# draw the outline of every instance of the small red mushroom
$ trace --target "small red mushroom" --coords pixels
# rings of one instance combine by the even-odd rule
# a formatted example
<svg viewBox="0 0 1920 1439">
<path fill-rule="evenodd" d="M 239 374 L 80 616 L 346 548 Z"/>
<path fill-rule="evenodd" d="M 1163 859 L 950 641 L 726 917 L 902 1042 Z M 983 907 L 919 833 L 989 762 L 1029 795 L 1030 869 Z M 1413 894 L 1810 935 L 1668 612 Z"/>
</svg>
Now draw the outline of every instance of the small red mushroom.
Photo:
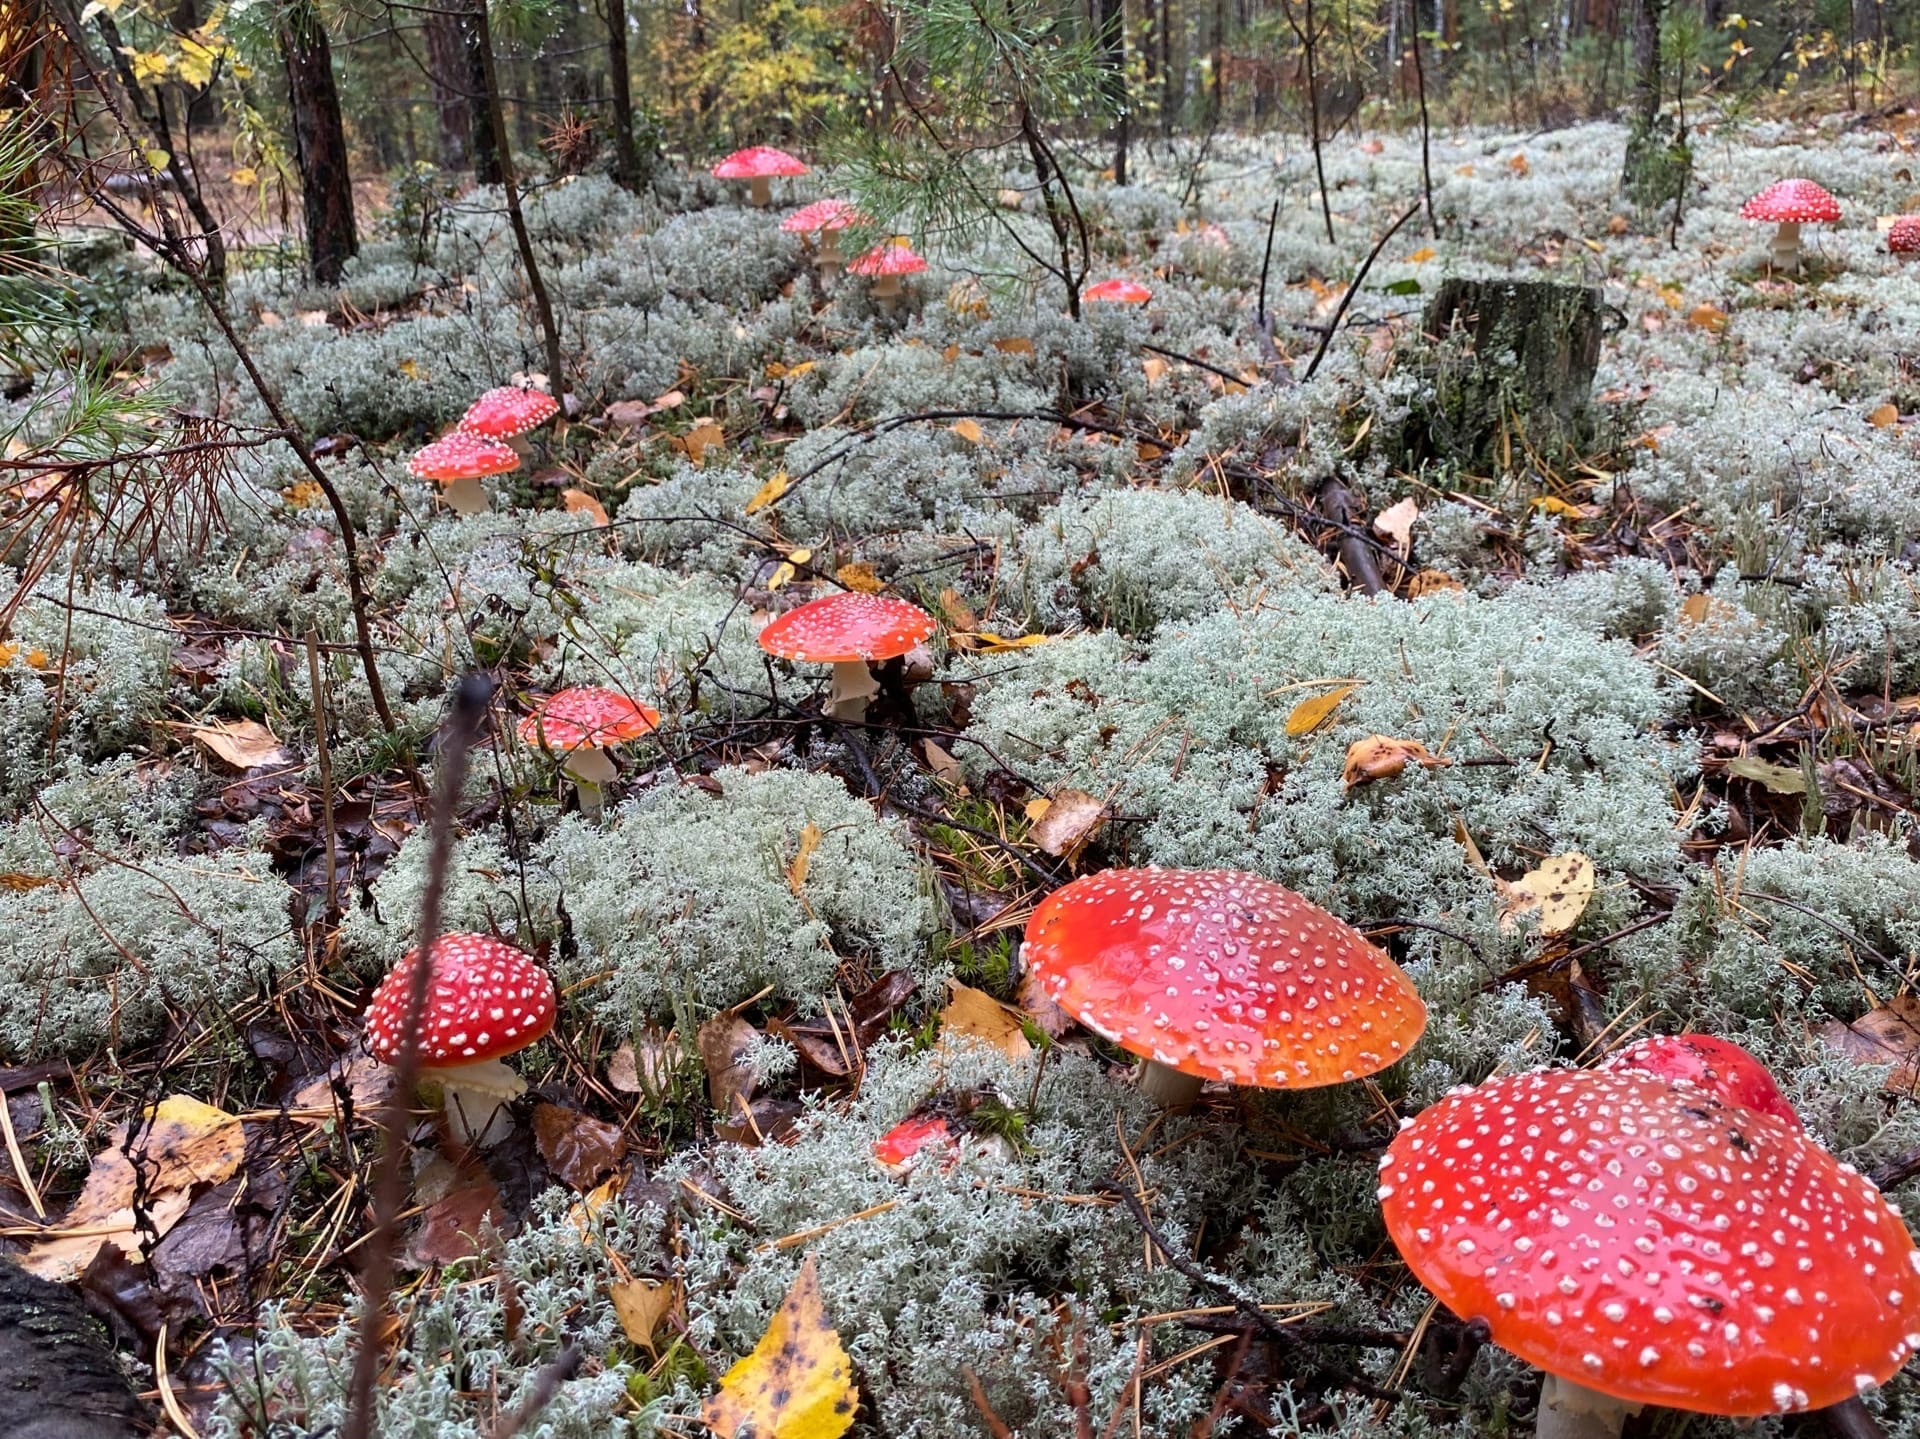
<svg viewBox="0 0 1920 1439">
<path fill-rule="evenodd" d="M 935 1114 L 916 1113 L 899 1122 L 872 1144 L 874 1159 L 888 1174 L 900 1176 L 930 1156 L 937 1156 L 942 1168 L 948 1167 L 958 1156 L 960 1146 L 945 1117 Z"/>
<path fill-rule="evenodd" d="M 1136 281 L 1123 278 L 1111 278 L 1086 287 L 1081 294 L 1082 301 L 1132 305 L 1144 304 L 1150 300 L 1152 293 L 1149 287 Z"/>
<path fill-rule="evenodd" d="M 500 1117 L 504 1105 L 525 1091 L 525 1082 L 501 1062 L 547 1035 L 556 1020 L 556 998 L 551 978 L 532 957 L 496 938 L 466 932 L 440 936 L 434 943 L 418 1037 L 419 1065 L 441 1087 L 447 1119 L 463 1144 L 493 1143 L 505 1133 Z M 419 951 L 411 949 L 376 987 L 365 1016 L 368 1051 L 384 1063 L 397 1064 L 401 1056 Z"/>
<path fill-rule="evenodd" d="M 1745 203 L 1740 212 L 1741 218 L 1751 221 L 1778 224 L 1769 253 L 1772 267 L 1792 273 L 1799 270 L 1801 252 L 1800 225 L 1837 222 L 1842 218 L 1838 203 L 1832 194 L 1814 182 L 1799 178 L 1789 178 L 1768 186 Z"/>
<path fill-rule="evenodd" d="M 890 310 L 902 292 L 900 277 L 926 271 L 927 263 L 902 240 L 895 238 L 875 246 L 847 265 L 849 273 L 873 279 L 868 294 L 882 302 L 882 307 Z"/>
<path fill-rule="evenodd" d="M 1643 1072 L 1544 1069 L 1459 1089 L 1409 1122 L 1383 1156 L 1378 1194 L 1389 1233 L 1416 1277 L 1460 1318 L 1485 1322 L 1494 1342 L 1547 1373 L 1536 1434 L 1542 1439 L 1588 1439 L 1618 1434 L 1623 1417 L 1649 1405 L 1734 1417 L 1825 1408 L 1890 1379 L 1920 1343 L 1920 1258 L 1900 1216 L 1869 1181 L 1819 1147 L 1794 1123 Z"/>
<path fill-rule="evenodd" d="M 1894 220 L 1886 235 L 1887 250 L 1905 261 L 1920 253 L 1920 215 L 1904 215 Z"/>
<path fill-rule="evenodd" d="M 1797 1129 L 1801 1120 L 1764 1066 L 1745 1049 L 1730 1041 L 1704 1034 L 1647 1037 L 1611 1055 L 1600 1068 L 1617 1072 L 1637 1072 L 1701 1088 L 1726 1101 L 1771 1116 Z"/>
<path fill-rule="evenodd" d="M 1049 895 L 1030 917 L 1023 956 L 1046 996 L 1090 1028 L 1146 1060 L 1140 1089 L 1168 1106 L 1190 1103 L 1206 1079 L 1266 1088 L 1308 1088 L 1347 1082 L 1382 1070 L 1404 1057 L 1425 1030 L 1426 1008 L 1405 973 L 1355 929 L 1280 884 L 1249 873 L 1150 869 L 1113 869 L 1076 879 Z"/>
<path fill-rule="evenodd" d="M 524 459 L 527 452 L 521 437 L 552 419 L 560 410 L 560 403 L 547 392 L 518 386 L 501 386 L 485 392 L 467 409 L 458 425 L 458 431 L 507 444 Z"/>
<path fill-rule="evenodd" d="M 809 174 L 807 166 L 795 156 L 772 146 L 754 146 L 735 151 L 713 166 L 711 173 L 717 178 L 733 180 L 744 179 L 749 181 L 749 196 L 752 206 L 763 207 L 771 203 L 770 178 Z"/>
<path fill-rule="evenodd" d="M 824 199 L 802 207 L 781 222 L 781 230 L 811 238 L 816 244 L 815 264 L 825 275 L 845 265 L 845 259 L 838 247 L 838 232 L 867 221 L 867 217 L 849 202 L 836 199 Z"/>
<path fill-rule="evenodd" d="M 816 598 L 773 620 L 760 632 L 759 646 L 768 653 L 799 662 L 831 663 L 834 670 L 825 712 L 829 717 L 852 723 L 863 722 L 870 699 L 880 691 L 868 664 L 903 657 L 934 633 L 935 618 L 914 604 L 895 597 L 849 591 Z"/>
<path fill-rule="evenodd" d="M 583 812 L 590 818 L 599 818 L 604 806 L 603 787 L 617 777 L 617 770 L 605 750 L 651 733 L 659 723 L 659 712 L 616 691 L 600 687 L 573 687 L 555 693 L 521 720 L 518 731 L 523 741 L 554 753 L 566 755 L 562 771 L 574 780 Z"/>
<path fill-rule="evenodd" d="M 444 496 L 450 508 L 464 516 L 484 512 L 488 507 L 487 496 L 479 481 L 484 477 L 511 472 L 520 466 L 520 457 L 509 447 L 494 440 L 456 431 L 423 447 L 407 461 L 408 473 L 418 479 L 436 481 L 444 486 Z"/>
</svg>

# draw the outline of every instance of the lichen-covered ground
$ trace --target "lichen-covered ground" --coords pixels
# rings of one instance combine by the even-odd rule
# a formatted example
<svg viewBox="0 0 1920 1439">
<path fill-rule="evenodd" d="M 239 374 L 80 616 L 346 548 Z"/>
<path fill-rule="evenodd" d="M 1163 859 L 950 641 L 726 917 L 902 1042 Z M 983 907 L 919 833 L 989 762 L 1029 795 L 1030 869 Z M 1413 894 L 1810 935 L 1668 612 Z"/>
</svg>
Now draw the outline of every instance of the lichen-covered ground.
<svg viewBox="0 0 1920 1439">
<path fill-rule="evenodd" d="M 513 1062 L 533 1083 L 511 1138 L 461 1172 L 420 1135 L 408 1251 L 378 1393 L 386 1435 L 449 1436 L 485 1429 L 569 1340 L 584 1357 L 530 1431 L 555 1436 L 683 1432 L 810 1255 L 860 1384 L 860 1434 L 935 1436 L 1098 1433 L 1531 1434 L 1538 1379 L 1493 1349 L 1447 1394 L 1409 1359 L 1430 1300 L 1396 1260 L 1373 1200 L 1378 1147 L 1448 1087 L 1689 1027 L 1737 1038 L 1767 1062 L 1816 1135 L 1865 1171 L 1920 1145 L 1899 1009 L 1920 944 L 1917 744 L 1920 281 L 1882 250 L 1874 223 L 1914 191 L 1904 139 L 1842 121 L 1706 127 L 1678 240 L 1617 198 L 1618 128 L 1435 138 L 1436 236 L 1417 218 L 1385 246 L 1312 380 L 1300 379 L 1360 257 L 1420 191 L 1417 139 L 1341 140 L 1326 155 L 1338 243 L 1327 244 L 1305 154 L 1272 140 L 1215 140 L 1184 208 L 1192 150 L 1144 157 L 1141 184 L 1084 189 L 1100 267 L 1153 286 L 1145 307 L 1091 306 L 1081 322 L 1018 282 L 1015 251 L 942 247 L 891 312 L 850 281 L 823 295 L 798 242 L 715 180 L 675 173 L 644 201 L 590 178 L 537 186 L 528 210 L 583 404 L 473 518 L 454 516 L 401 463 L 487 387 L 539 367 L 510 236 L 484 194 L 411 239 L 373 243 L 334 292 L 259 257 L 235 274 L 230 301 L 253 356 L 321 447 L 368 550 L 382 672 L 404 733 L 382 735 L 354 657 L 338 532 L 281 446 L 238 451 L 216 497 L 45 572 L 0 648 L 0 1053 L 21 1150 L 56 1221 L 114 1126 L 157 1094 L 189 1094 L 248 1117 L 248 1164 L 187 1211 L 186 1242 L 87 1282 L 122 1294 L 133 1363 L 164 1318 L 203 1433 L 330 1433 L 347 1385 L 352 1245 L 365 1232 L 379 1071 L 355 1050 L 367 991 L 410 943 L 426 872 L 427 827 L 396 765 L 439 724 L 454 677 L 485 669 L 501 687 L 463 802 L 446 919 L 544 955 L 562 986 L 555 1036 Z M 1174 1118 L 1136 1096 L 1128 1057 L 1030 1002 L 1017 945 L 1032 904 L 1071 873 L 1118 864 L 1236 867 L 1278 879 L 1366 930 L 1408 969 L 1432 1013 L 1418 1050 L 1373 1081 L 1295 1095 L 1213 1090 Z M 1597 284 L 1609 318 L 1584 453 L 1403 466 L 1400 438 L 1436 383 L 1417 341 L 1423 299 L 1449 274 Z M 767 615 L 837 586 L 888 587 L 939 616 L 931 676 L 889 694 L 861 738 L 818 719 L 823 669 L 767 660 L 755 643 Z M 95 344 L 182 409 L 254 426 L 268 418 L 194 298 L 129 261 L 105 260 L 94 276 Z M 569 683 L 611 684 L 662 712 L 659 734 L 629 748 L 603 822 L 575 814 L 550 760 L 512 737 L 529 698 Z M 1785 174 L 1818 179 L 1844 203 L 1797 279 L 1775 276 L 1739 201 Z M 1216 1296 L 1164 1261 L 1106 1185 L 1135 1193 L 1167 1243 L 1328 1342 L 1239 1348 Z M 1508 913 L 1499 884 L 1569 851 L 1593 860 L 1597 890 L 1568 932 Z M 875 1138 L 930 1101 L 996 1141 L 895 1178 L 872 1160 Z M 1355 495 L 1390 593 L 1362 596 L 1332 562 L 1341 534 L 1310 512 L 1329 479 Z M 1454 763 L 1347 786 L 1348 745 L 1371 734 L 1416 740 Z M 1033 842 L 1034 800 L 1090 793 L 1106 818 L 1067 858 Z M 195 741 L 210 722 L 259 720 L 285 748 L 242 773 Z M 1034 1011 L 1027 1035 L 939 1019 L 954 981 Z M 611 1283 L 673 1285 L 650 1351 L 621 1325 Z M 1920 1397 L 1904 1378 L 1869 1398 L 1893 1435 L 1920 1435 Z M 1262 355 L 1253 313 L 1276 192 L 1268 302 L 1283 364 Z M 334 922 L 315 708 L 330 740 Z M 1732 1434 L 1726 1422 L 1664 1414 L 1642 1433 Z M 1346 687 L 1321 727 L 1301 733 L 1300 704 Z M 1409 551 L 1371 519 L 1413 514 Z M 304 637 L 324 639 L 318 707 Z"/>
</svg>

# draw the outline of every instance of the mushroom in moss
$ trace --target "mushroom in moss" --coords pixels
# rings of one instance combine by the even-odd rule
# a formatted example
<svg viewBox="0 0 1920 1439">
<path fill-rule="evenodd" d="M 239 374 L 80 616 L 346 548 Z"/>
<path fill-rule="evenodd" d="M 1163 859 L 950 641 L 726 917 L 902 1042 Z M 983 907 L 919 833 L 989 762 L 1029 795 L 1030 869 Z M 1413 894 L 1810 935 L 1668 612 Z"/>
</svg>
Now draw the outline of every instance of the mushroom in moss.
<svg viewBox="0 0 1920 1439">
<path fill-rule="evenodd" d="M 808 167 L 795 156 L 772 146 L 753 146 L 733 152 L 712 167 L 711 173 L 718 179 L 749 181 L 749 202 L 756 207 L 763 207 L 771 203 L 770 178 L 809 174 Z"/>
<path fill-rule="evenodd" d="M 815 245 L 814 264 L 825 280 L 847 263 L 838 246 L 838 232 L 866 221 L 865 217 L 851 203 L 836 199 L 824 199 L 803 207 L 781 221 L 781 229 L 786 232 L 800 234 Z"/>
<path fill-rule="evenodd" d="M 1152 291 L 1143 284 L 1126 278 L 1111 278 L 1086 287 L 1082 292 L 1081 298 L 1084 302 L 1129 305 L 1143 305 L 1151 299 Z"/>
<path fill-rule="evenodd" d="M 501 386 L 485 392 L 467 409 L 457 427 L 459 432 L 507 444 L 524 460 L 528 453 L 522 437 L 559 414 L 560 404 L 553 396 L 542 391 L 518 386 Z"/>
<path fill-rule="evenodd" d="M 903 241 L 896 238 L 877 245 L 848 264 L 849 273 L 870 279 L 869 295 L 880 303 L 883 309 L 892 310 L 902 293 L 901 277 L 926 271 L 928 263 Z"/>
<path fill-rule="evenodd" d="M 488 499 L 480 479 L 517 470 L 521 460 L 512 448 L 497 441 L 457 431 L 435 441 L 419 450 L 407 462 L 408 473 L 416 478 L 441 483 L 448 506 L 461 515 L 479 514 L 488 510 Z"/>
<path fill-rule="evenodd" d="M 599 687 L 573 687 L 556 692 L 520 721 L 519 732 L 523 741 L 564 757 L 563 772 L 574 781 L 583 814 L 598 820 L 604 809 L 604 787 L 618 775 L 607 749 L 650 734 L 658 725 L 659 712 L 616 691 Z"/>
<path fill-rule="evenodd" d="M 1742 219 L 1778 225 L 1770 248 L 1770 262 L 1774 268 L 1791 273 L 1799 271 L 1801 256 L 1800 227 L 1805 224 L 1834 223 L 1842 219 L 1838 203 L 1832 194 L 1814 182 L 1799 178 L 1790 178 L 1769 185 L 1745 203 L 1739 213 Z"/>
<path fill-rule="evenodd" d="M 1381 1071 L 1405 1056 L 1424 1031 L 1427 1010 L 1406 974 L 1359 932 L 1298 894 L 1261 876 L 1231 871 L 1148 869 L 1112 869 L 1076 879 L 1051 894 L 1037 907 L 1026 928 L 1023 959 L 1048 998 L 1093 1030 L 1146 1060 L 1139 1089 L 1169 1107 L 1192 1103 L 1205 1079 L 1262 1088 L 1310 1088 L 1347 1082 Z"/>
<path fill-rule="evenodd" d="M 906 655 L 934 633 L 935 618 L 914 604 L 895 597 L 849 591 L 816 598 L 773 620 L 760 632 L 759 643 L 765 652 L 799 662 L 828 663 L 834 667 L 825 713 L 831 718 L 857 724 L 864 721 L 870 699 L 880 691 L 869 664 L 896 659 Z"/>
<path fill-rule="evenodd" d="M 552 1030 L 557 1011 L 552 979 L 533 958 L 496 937 L 457 932 L 435 940 L 417 1040 L 421 1075 L 439 1085 L 446 1117 L 459 1143 L 480 1146 L 498 1142 L 509 1128 L 503 1107 L 526 1090 L 525 1082 L 501 1061 L 533 1044 Z M 365 1019 L 366 1044 L 376 1059 L 394 1066 L 401 1060 L 419 950 L 409 951 L 375 989 Z"/>
<path fill-rule="evenodd" d="M 1547 1069 L 1493 1079 L 1433 1104 L 1402 1130 L 1381 1161 L 1379 1196 L 1389 1233 L 1416 1277 L 1461 1319 L 1483 1321 L 1496 1343 L 1547 1374 L 1536 1429 L 1538 1439 L 1615 1439 L 1625 1417 L 1649 1405 L 1738 1418 L 1843 1404 L 1897 1373 L 1920 1340 L 1920 1258 L 1901 1218 L 1868 1180 L 1824 1151 L 1796 1125 L 1696 1086 L 1641 1071 Z"/>
<path fill-rule="evenodd" d="M 1886 234 L 1886 243 L 1888 251 L 1905 262 L 1920 254 L 1920 215 L 1907 215 L 1895 219 Z"/>
</svg>

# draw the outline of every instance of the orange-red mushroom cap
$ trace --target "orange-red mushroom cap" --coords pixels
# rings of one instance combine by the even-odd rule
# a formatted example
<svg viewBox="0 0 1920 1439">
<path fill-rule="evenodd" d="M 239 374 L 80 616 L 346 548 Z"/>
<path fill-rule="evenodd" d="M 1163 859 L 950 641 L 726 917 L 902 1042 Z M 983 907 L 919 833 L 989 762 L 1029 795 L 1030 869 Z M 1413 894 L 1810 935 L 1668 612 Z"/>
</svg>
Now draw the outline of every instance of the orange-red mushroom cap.
<svg viewBox="0 0 1920 1439">
<path fill-rule="evenodd" d="M 780 228 L 789 233 L 812 234 L 827 231 L 838 231 L 865 221 L 866 217 L 851 203 L 837 199 L 823 199 L 802 207 L 782 220 Z"/>
<path fill-rule="evenodd" d="M 881 661 L 903 656 L 930 637 L 935 628 L 935 618 L 917 606 L 900 598 L 850 591 L 816 598 L 774 619 L 760 632 L 759 644 L 766 652 L 798 662 L 845 663 L 864 660 Z"/>
<path fill-rule="evenodd" d="M 791 154 L 772 146 L 753 146 L 733 152 L 714 165 L 711 172 L 718 179 L 746 179 L 804 175 L 809 172 L 805 163 Z"/>
<path fill-rule="evenodd" d="M 1051 894 L 1035 911 L 1026 929 L 1024 959 L 1048 996 L 1088 1027 L 1137 1054 L 1189 1075 L 1257 1087 L 1312 1087 L 1345 1082 L 1380 1071 L 1405 1056 L 1425 1029 L 1426 1010 L 1411 982 L 1391 960 L 1351 927 L 1296 893 L 1263 877 L 1231 871 L 1116 869 L 1078 878 Z"/>
<path fill-rule="evenodd" d="M 1124 304 L 1143 304 L 1150 300 L 1152 292 L 1146 285 L 1124 278 L 1111 278 L 1092 285 L 1082 291 L 1082 301 Z"/>
<path fill-rule="evenodd" d="M 434 943 L 419 1045 L 422 1068 L 452 1068 L 503 1057 L 529 1047 L 551 1029 L 556 1017 L 555 991 L 549 975 L 531 956 L 495 938 L 458 932 L 442 936 Z M 418 950 L 409 951 L 376 988 L 366 1015 L 366 1035 L 369 1051 L 385 1064 L 399 1061 Z"/>
<path fill-rule="evenodd" d="M 659 712 L 616 691 L 599 687 L 574 687 L 557 692 L 519 722 L 521 740 L 551 751 L 606 748 L 624 743 L 654 731 L 659 721 Z"/>
<path fill-rule="evenodd" d="M 1793 1126 L 1696 1088 L 1640 1073 L 1549 1069 L 1498 1078 L 1443 1098 L 1401 1131 L 1382 1160 L 1379 1197 L 1390 1234 L 1416 1277 L 1458 1316 L 1487 1322 L 1494 1342 L 1540 1369 L 1625 1401 L 1732 1417 L 1827 1407 L 1891 1378 L 1920 1342 L 1920 1257 L 1900 1217 L 1872 1184 Z"/>
<path fill-rule="evenodd" d="M 926 261 L 903 242 L 894 239 L 875 246 L 852 261 L 847 267 L 849 272 L 863 277 L 899 276 L 922 272 L 928 268 Z"/>
<path fill-rule="evenodd" d="M 1920 214 L 1897 218 L 1888 229 L 1886 237 L 1887 248 L 1890 253 L 1901 254 L 1920 253 Z"/>
<path fill-rule="evenodd" d="M 1814 182 L 1801 178 L 1789 178 L 1770 185 L 1745 202 L 1740 212 L 1741 219 L 1770 223 L 1832 223 L 1841 220 L 1839 204 L 1832 194 Z"/>
<path fill-rule="evenodd" d="M 551 394 L 517 386 L 503 386 L 488 391 L 479 397 L 464 414 L 458 426 L 459 432 L 496 440 L 512 439 L 529 432 L 550 420 L 559 412 L 560 404 Z"/>
<path fill-rule="evenodd" d="M 1600 1068 L 1618 1072 L 1637 1072 L 1701 1088 L 1728 1102 L 1769 1115 L 1798 1130 L 1800 1119 L 1764 1066 L 1744 1048 L 1728 1040 L 1701 1034 L 1647 1037 L 1611 1055 Z"/>
<path fill-rule="evenodd" d="M 511 472 L 519 467 L 519 457 L 510 447 L 495 440 L 457 431 L 423 447 L 407 461 L 407 471 L 416 478 L 446 484 Z"/>
</svg>

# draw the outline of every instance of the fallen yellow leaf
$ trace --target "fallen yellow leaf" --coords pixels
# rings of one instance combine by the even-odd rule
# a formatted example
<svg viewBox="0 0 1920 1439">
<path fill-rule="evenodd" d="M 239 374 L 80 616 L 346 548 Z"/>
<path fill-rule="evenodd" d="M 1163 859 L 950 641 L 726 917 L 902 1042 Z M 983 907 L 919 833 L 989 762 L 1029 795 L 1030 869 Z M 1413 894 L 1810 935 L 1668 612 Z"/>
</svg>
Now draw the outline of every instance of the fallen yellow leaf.
<svg viewBox="0 0 1920 1439">
<path fill-rule="evenodd" d="M 969 633 L 956 633 L 949 636 L 950 641 L 961 648 L 984 654 L 1020 650 L 1046 643 L 1051 637 L 1041 633 L 1012 637 L 1007 637 L 986 630 Z"/>
<path fill-rule="evenodd" d="M 1077 854 L 1098 827 L 1104 822 L 1106 811 L 1101 801 L 1084 791 L 1068 787 L 1056 791 L 1044 811 L 1036 817 L 1030 836 L 1034 844 L 1048 854 L 1070 858 Z"/>
<path fill-rule="evenodd" d="M 717 1392 L 702 1406 L 701 1423 L 725 1439 L 839 1439 L 852 1425 L 858 1398 L 847 1353 L 824 1311 L 815 1257 L 809 1255 L 755 1349 L 728 1369 Z"/>
<path fill-rule="evenodd" d="M 1004 353 L 1018 355 L 1035 355 L 1035 346 L 1030 339 L 1023 337 L 1010 337 L 992 340 L 993 347 Z"/>
<path fill-rule="evenodd" d="M 1354 742 L 1349 746 L 1343 768 L 1343 783 L 1349 788 L 1373 781 L 1398 777 L 1410 762 L 1427 769 L 1447 767 L 1452 761 L 1435 755 L 1421 742 L 1375 734 Z"/>
<path fill-rule="evenodd" d="M 951 1002 L 941 1011 L 942 1035 L 977 1039 L 997 1050 L 1010 1059 L 1019 1060 L 1032 1051 L 1021 1020 L 1016 1014 L 984 992 L 950 980 Z"/>
<path fill-rule="evenodd" d="M 217 720 L 186 727 L 190 736 L 227 765 L 240 770 L 289 763 L 289 758 L 278 737 L 265 725 L 251 719 L 232 721 Z"/>
<path fill-rule="evenodd" d="M 1893 402 L 1884 402 L 1869 413 L 1867 417 L 1868 423 L 1877 428 L 1890 428 L 1898 425 L 1900 418 L 1899 408 Z"/>
<path fill-rule="evenodd" d="M 565 510 L 570 513 L 587 515 L 596 527 L 610 527 L 611 521 L 605 508 L 599 500 L 585 491 L 577 488 L 569 488 L 562 491 L 562 499 Z"/>
<path fill-rule="evenodd" d="M 1725 330 L 1728 324 L 1728 315 L 1717 306 L 1709 302 L 1702 302 L 1694 307 L 1688 314 L 1688 324 L 1695 328 L 1717 333 Z"/>
<path fill-rule="evenodd" d="M 1406 496 L 1375 517 L 1371 525 L 1377 533 L 1394 541 L 1403 557 L 1410 553 L 1412 529 L 1421 512 L 1413 496 Z"/>
<path fill-rule="evenodd" d="M 809 871 L 811 859 L 823 836 L 821 829 L 811 821 L 807 821 L 801 828 L 797 851 L 794 858 L 787 868 L 786 876 L 791 892 L 797 897 L 801 896 Z"/>
<path fill-rule="evenodd" d="M 702 464 L 708 452 L 723 447 L 725 442 L 724 431 L 718 423 L 710 419 L 703 419 L 683 436 L 675 437 L 674 444 L 685 452 L 690 462 L 696 466 Z M 656 403 L 655 410 L 662 408 Z"/>
<path fill-rule="evenodd" d="M 676 1287 L 673 1283 L 643 1280 L 610 1283 L 609 1293 L 617 1316 L 629 1340 L 656 1355 L 658 1351 L 654 1337 L 662 1323 L 675 1307 Z"/>
<path fill-rule="evenodd" d="M 783 469 L 770 476 L 749 500 L 743 512 L 749 516 L 777 502 L 787 493 L 791 482 L 787 473 Z"/>
<path fill-rule="evenodd" d="M 840 566 L 835 572 L 835 579 L 847 589 L 862 593 L 873 594 L 880 593 L 884 586 L 871 564 L 863 561 L 856 561 Z"/>
<path fill-rule="evenodd" d="M 1357 687 L 1352 684 L 1344 684 L 1323 694 L 1311 697 L 1296 704 L 1285 722 L 1285 732 L 1288 737 L 1297 738 L 1310 734 L 1324 725 L 1343 702 Z"/>
<path fill-rule="evenodd" d="M 1538 910 L 1542 935 L 1564 934 L 1576 924 L 1594 894 L 1596 875 L 1591 859 L 1576 851 L 1549 858 L 1517 881 L 1499 886 L 1504 902 L 1500 920 L 1501 929 L 1511 931 L 1520 915 Z"/>
<path fill-rule="evenodd" d="M 983 443 L 984 435 L 981 427 L 978 422 L 970 418 L 963 418 L 953 423 L 950 427 L 951 431 L 969 444 L 976 445 Z"/>
<path fill-rule="evenodd" d="M 1408 262 L 1414 264 L 1423 264 L 1435 258 L 1437 254 L 1436 250 L 1428 246 L 1423 246 L 1407 257 Z"/>
</svg>

